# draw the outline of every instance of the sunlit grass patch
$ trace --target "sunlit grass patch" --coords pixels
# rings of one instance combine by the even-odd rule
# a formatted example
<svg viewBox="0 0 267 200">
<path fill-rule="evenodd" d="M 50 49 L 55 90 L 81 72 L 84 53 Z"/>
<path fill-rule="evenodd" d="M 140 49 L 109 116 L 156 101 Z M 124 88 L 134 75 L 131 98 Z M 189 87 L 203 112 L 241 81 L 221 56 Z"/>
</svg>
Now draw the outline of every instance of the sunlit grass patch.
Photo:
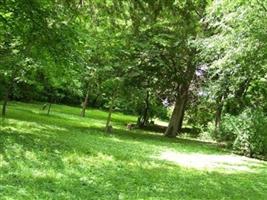
<svg viewBox="0 0 267 200">
<path fill-rule="evenodd" d="M 162 151 L 159 156 L 158 154 L 158 159 L 168 161 L 187 168 L 193 168 L 199 170 L 217 171 L 225 173 L 229 173 L 250 172 L 258 172 L 260 167 L 266 169 L 266 163 L 262 161 L 257 160 L 231 154 L 227 155 L 218 155 L 214 154 L 210 155 L 199 153 L 183 153 L 171 151 Z"/>
<path fill-rule="evenodd" d="M 117 112 L 114 116 L 114 129 L 112 134 L 107 135 L 104 130 L 105 122 L 107 113 L 96 110 L 88 110 L 86 119 L 79 116 L 80 109 L 67 106 L 53 105 L 53 110 L 49 116 L 39 110 L 41 104 L 12 103 L 9 107 L 9 112 L 5 121 L 1 122 L 0 131 L 0 199 L 108 199 L 267 199 L 267 166 L 265 162 L 233 155 L 212 144 L 183 139 L 170 139 L 154 133 L 141 130 L 128 131 L 124 125 L 136 117 L 122 115 Z"/>
</svg>

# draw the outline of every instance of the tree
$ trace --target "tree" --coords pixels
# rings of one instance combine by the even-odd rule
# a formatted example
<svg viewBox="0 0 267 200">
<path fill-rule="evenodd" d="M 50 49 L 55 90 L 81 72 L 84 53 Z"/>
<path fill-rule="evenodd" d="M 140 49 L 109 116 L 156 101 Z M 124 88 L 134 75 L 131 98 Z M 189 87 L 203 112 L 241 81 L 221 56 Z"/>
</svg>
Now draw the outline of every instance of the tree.
<svg viewBox="0 0 267 200">
<path fill-rule="evenodd" d="M 208 87 L 210 91 L 209 96 L 215 100 L 216 107 L 215 118 L 215 126 L 218 130 L 223 113 L 223 111 L 236 115 L 241 113 L 247 107 L 266 107 L 266 104 L 260 100 L 266 93 L 260 88 L 266 86 L 266 60 L 267 56 L 266 51 L 267 47 L 266 34 L 266 26 L 265 9 L 266 5 L 256 0 L 250 1 L 237 0 L 232 2 L 224 1 L 220 3 L 212 3 L 208 9 L 208 14 L 203 22 L 209 28 L 209 34 L 200 40 L 201 52 L 200 56 L 205 63 L 209 66 L 209 74 Z"/>
<path fill-rule="evenodd" d="M 138 15 L 132 19 L 134 27 L 134 34 L 141 40 L 139 43 L 143 49 L 140 53 L 140 62 L 145 62 L 144 67 L 150 66 L 154 69 L 153 81 L 157 82 L 158 88 L 157 92 L 169 99 L 169 103 L 174 103 L 174 110 L 167 130 L 165 135 L 174 138 L 181 129 L 188 96 L 188 91 L 195 72 L 197 63 L 195 61 L 196 52 L 190 41 L 197 37 L 201 32 L 199 21 L 205 8 L 205 2 L 189 1 L 178 2 L 174 1 L 165 2 L 161 1 L 146 1 L 143 3 L 139 2 L 135 4 L 133 3 L 134 10 L 132 16 Z"/>
<path fill-rule="evenodd" d="M 75 63 L 79 62 L 77 56 L 81 46 L 77 47 L 77 41 L 81 41 L 82 37 L 79 38 L 74 36 L 80 35 L 76 31 L 81 31 L 82 24 L 77 25 L 77 10 L 74 5 L 61 2 L 53 3 L 55 2 L 45 1 L 42 2 L 33 0 L 28 1 L 22 0 L 17 1 L 4 1 L 1 3 L 0 14 L 0 24 L 1 30 L 0 37 L 0 50 L 2 58 L 0 62 L 1 66 L 0 72 L 3 78 L 5 85 L 4 101 L 2 111 L 2 116 L 5 116 L 7 102 L 10 95 L 15 84 L 24 77 L 25 71 L 33 71 L 32 66 L 39 68 L 46 67 L 51 64 L 61 69 L 60 71 L 67 70 L 65 66 L 71 66 Z M 45 70 L 50 70 L 49 68 Z"/>
</svg>

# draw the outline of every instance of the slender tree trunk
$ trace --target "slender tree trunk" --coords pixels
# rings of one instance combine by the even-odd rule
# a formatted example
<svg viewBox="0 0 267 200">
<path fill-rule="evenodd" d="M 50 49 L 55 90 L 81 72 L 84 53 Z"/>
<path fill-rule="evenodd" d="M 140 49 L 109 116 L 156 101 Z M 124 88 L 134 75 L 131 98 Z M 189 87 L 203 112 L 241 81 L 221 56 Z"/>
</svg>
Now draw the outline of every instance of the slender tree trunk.
<svg viewBox="0 0 267 200">
<path fill-rule="evenodd" d="M 107 133 L 110 132 L 110 126 L 111 118 L 113 110 L 114 101 L 114 97 L 113 96 L 110 104 L 108 116 L 106 124 L 106 131 Z"/>
<path fill-rule="evenodd" d="M 53 104 L 49 103 L 47 113 L 48 116 L 50 114 L 51 106 Z"/>
<path fill-rule="evenodd" d="M 81 116 L 84 117 L 85 117 L 85 114 L 88 102 L 89 94 L 90 90 L 88 86 L 87 91 L 84 102 L 83 101 L 82 107 Z"/>
<path fill-rule="evenodd" d="M 148 124 L 149 118 L 149 95 L 150 97 L 149 92 L 148 90 L 147 93 L 145 103 L 144 119 L 144 126 Z"/>
<path fill-rule="evenodd" d="M 222 113 L 223 115 L 224 100 L 227 98 L 228 94 L 228 89 L 226 86 L 226 90 L 219 96 L 218 97 L 216 100 L 216 105 L 215 120 L 215 131 L 219 130 L 221 123 Z"/>
<path fill-rule="evenodd" d="M 143 116 L 142 115 L 139 122 L 139 126 L 142 127 L 146 126 L 148 124 L 149 118 L 149 112 L 148 114 L 149 110 L 149 91 L 147 91 L 147 94 L 145 100 L 145 106 L 143 114 L 142 112 Z"/>
<path fill-rule="evenodd" d="M 226 94 L 227 93 L 225 93 L 221 95 L 217 98 L 216 105 L 215 120 L 215 131 L 219 130 L 221 123 L 222 113 L 224 105 L 224 101 Z"/>
<path fill-rule="evenodd" d="M 221 122 L 222 111 L 223 105 L 218 105 L 216 110 L 215 117 L 215 130 L 217 131 L 219 129 Z"/>
<path fill-rule="evenodd" d="M 216 105 L 217 103 L 216 107 L 215 118 L 215 130 L 216 132 L 219 128 L 221 123 L 221 119 L 223 106 L 223 95 L 221 95 L 217 100 Z"/>
<path fill-rule="evenodd" d="M 240 110 L 240 108 L 244 107 L 245 103 L 245 100 L 244 102 L 246 95 L 247 91 L 250 85 L 250 83 L 252 79 L 250 78 L 248 78 L 239 85 L 237 90 L 235 92 L 235 98 L 237 102 L 236 109 L 235 107 L 236 112 L 239 112 Z"/>
<path fill-rule="evenodd" d="M 84 1 L 82 0 L 80 0 L 79 3 L 79 4 L 81 8 L 84 4 Z"/>
<path fill-rule="evenodd" d="M 97 107 L 96 106 L 97 101 L 100 96 L 100 94 L 97 94 L 97 95 L 93 101 L 92 104 L 93 107 Z"/>
<path fill-rule="evenodd" d="M 7 104 L 8 103 L 9 91 L 7 90 L 5 95 L 2 107 L 2 118 L 5 118 L 6 114 Z"/>
<path fill-rule="evenodd" d="M 137 119 L 137 124 L 140 128 L 141 121 L 141 117 L 140 115 Z"/>
<path fill-rule="evenodd" d="M 2 110 L 2 118 L 5 118 L 7 109 L 7 105 L 9 100 L 9 96 L 11 92 L 13 85 L 13 79 L 12 77 L 12 81 L 8 86 L 5 93 L 3 101 Z"/>
</svg>

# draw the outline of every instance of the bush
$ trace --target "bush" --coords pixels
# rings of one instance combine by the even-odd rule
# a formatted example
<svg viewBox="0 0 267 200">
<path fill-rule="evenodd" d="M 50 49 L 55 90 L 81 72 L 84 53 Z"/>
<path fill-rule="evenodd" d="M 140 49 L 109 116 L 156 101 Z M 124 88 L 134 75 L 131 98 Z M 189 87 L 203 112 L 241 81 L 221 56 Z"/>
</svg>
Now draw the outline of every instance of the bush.
<svg viewBox="0 0 267 200">
<path fill-rule="evenodd" d="M 225 141 L 232 142 L 233 150 L 243 155 L 254 157 L 263 156 L 267 154 L 267 120 L 266 116 L 264 116 L 263 112 L 249 109 L 248 109 L 237 116 L 227 115 L 223 117 L 223 120 L 221 125 L 220 130 L 216 135 L 217 139 Z"/>
</svg>

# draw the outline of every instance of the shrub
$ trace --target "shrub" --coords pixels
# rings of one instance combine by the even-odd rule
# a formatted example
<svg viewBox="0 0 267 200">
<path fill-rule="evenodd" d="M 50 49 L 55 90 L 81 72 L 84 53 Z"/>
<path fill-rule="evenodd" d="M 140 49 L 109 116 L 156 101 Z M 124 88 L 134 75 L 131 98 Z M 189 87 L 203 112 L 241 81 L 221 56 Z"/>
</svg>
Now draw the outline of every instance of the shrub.
<svg viewBox="0 0 267 200">
<path fill-rule="evenodd" d="M 233 150 L 243 155 L 254 157 L 262 156 L 267 154 L 267 119 L 263 112 L 255 110 L 247 109 L 238 116 L 226 115 L 224 117 L 221 125 L 220 130 L 217 135 L 217 138 L 221 140 L 227 141 L 232 143 Z"/>
</svg>

